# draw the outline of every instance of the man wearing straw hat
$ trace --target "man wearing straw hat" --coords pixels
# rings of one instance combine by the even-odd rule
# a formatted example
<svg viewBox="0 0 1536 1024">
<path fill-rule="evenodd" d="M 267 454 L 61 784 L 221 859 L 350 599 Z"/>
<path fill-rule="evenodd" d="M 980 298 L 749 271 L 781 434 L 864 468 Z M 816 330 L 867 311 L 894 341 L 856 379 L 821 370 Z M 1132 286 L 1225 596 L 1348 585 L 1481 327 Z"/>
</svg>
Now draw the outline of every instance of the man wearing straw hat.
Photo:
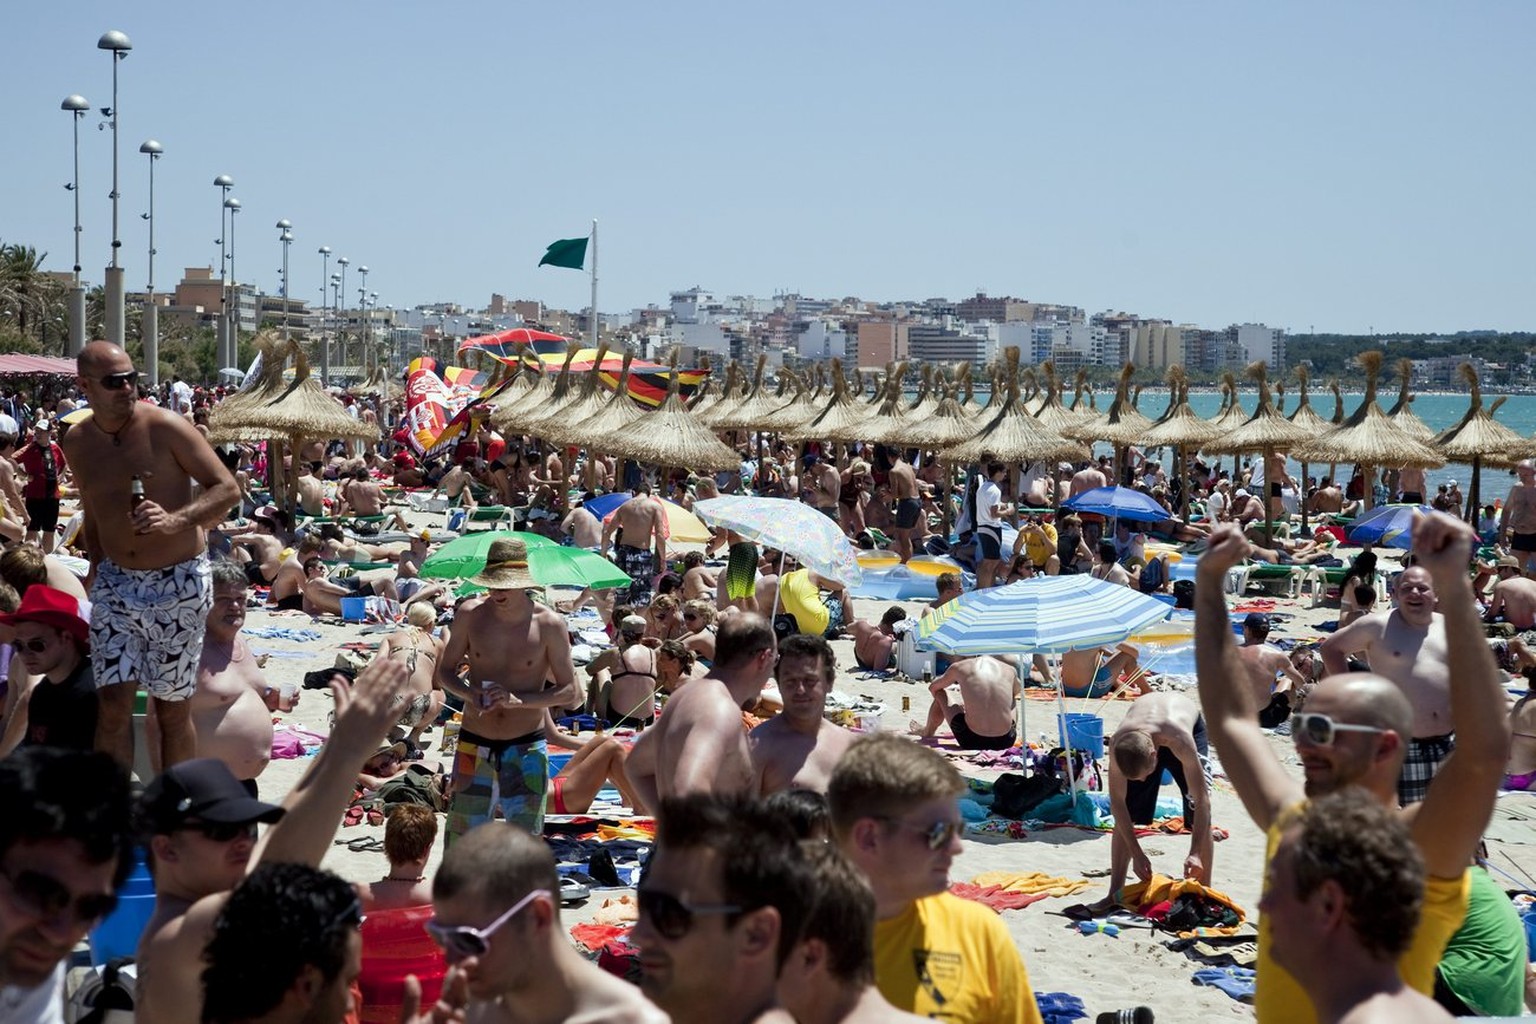
<svg viewBox="0 0 1536 1024">
<path fill-rule="evenodd" d="M 504 538 L 490 544 L 485 568 L 469 581 L 490 591 L 484 600 L 468 602 L 460 608 L 435 674 L 438 685 L 466 702 L 454 766 L 452 799 L 444 831 L 449 844 L 476 825 L 492 819 L 498 807 L 506 820 L 537 834 L 542 828 L 548 777 L 548 755 L 543 725 L 544 709 L 566 707 L 580 701 L 565 620 L 554 611 L 534 603 L 531 591 L 538 587 L 528 568 L 526 544 L 520 539 Z M 468 679 L 458 677 L 458 666 L 468 662 Z"/>
</svg>

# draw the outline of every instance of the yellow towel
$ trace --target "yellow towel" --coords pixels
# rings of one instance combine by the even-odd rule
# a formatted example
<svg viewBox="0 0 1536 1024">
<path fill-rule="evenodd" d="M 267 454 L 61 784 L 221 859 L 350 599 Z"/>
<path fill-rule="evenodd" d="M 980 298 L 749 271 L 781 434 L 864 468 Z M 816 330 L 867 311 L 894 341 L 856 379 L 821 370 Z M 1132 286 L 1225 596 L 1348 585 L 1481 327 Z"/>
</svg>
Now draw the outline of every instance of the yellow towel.
<svg viewBox="0 0 1536 1024">
<path fill-rule="evenodd" d="M 1055 896 L 1069 896 L 1086 890 L 1091 886 L 1088 880 L 1049 876 L 1038 872 L 1022 874 L 1000 871 L 983 872 L 971 880 L 971 884 L 983 887 L 995 886 L 1008 891 Z"/>
</svg>

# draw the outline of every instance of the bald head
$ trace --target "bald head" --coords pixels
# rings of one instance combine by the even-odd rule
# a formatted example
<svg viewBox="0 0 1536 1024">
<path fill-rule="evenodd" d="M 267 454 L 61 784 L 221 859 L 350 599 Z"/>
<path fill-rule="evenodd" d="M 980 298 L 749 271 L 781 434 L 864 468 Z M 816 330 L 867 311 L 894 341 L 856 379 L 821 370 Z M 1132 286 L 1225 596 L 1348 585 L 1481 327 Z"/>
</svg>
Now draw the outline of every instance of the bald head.
<svg viewBox="0 0 1536 1024">
<path fill-rule="evenodd" d="M 81 376 L 94 377 L 132 367 L 131 360 L 125 351 L 116 345 L 103 340 L 96 340 L 86 344 L 77 357 L 77 371 Z"/>
<path fill-rule="evenodd" d="M 1370 673 L 1346 673 L 1329 676 L 1320 681 L 1308 700 L 1308 709 L 1325 712 L 1341 723 L 1371 726 L 1396 733 L 1405 743 L 1412 738 L 1414 717 L 1412 706 L 1397 684 L 1382 676 Z"/>
</svg>

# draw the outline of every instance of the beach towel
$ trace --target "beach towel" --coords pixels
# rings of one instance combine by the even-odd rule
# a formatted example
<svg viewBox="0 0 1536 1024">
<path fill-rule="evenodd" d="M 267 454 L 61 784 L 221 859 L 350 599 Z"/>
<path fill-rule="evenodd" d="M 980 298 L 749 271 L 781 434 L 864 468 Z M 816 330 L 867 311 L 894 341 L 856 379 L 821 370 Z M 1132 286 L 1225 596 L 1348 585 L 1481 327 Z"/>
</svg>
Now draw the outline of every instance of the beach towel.
<svg viewBox="0 0 1536 1024">
<path fill-rule="evenodd" d="M 307 642 L 320 639 L 322 634 L 317 630 L 274 626 L 266 626 L 253 628 L 249 627 L 242 629 L 242 633 L 251 636 L 266 639 L 281 639 L 299 642 Z"/>
<path fill-rule="evenodd" d="M 971 880 L 971 884 L 982 887 L 996 887 L 1013 892 L 1059 896 L 1072 895 L 1087 889 L 1091 883 L 1086 879 L 1074 879 L 1057 876 L 1050 876 L 1040 872 L 1022 873 L 999 871 L 982 872 Z"/>
<path fill-rule="evenodd" d="M 1225 967 L 1223 968 L 1207 968 L 1195 971 L 1192 977 L 1192 982 L 1197 985 L 1213 987 L 1241 1002 L 1252 1004 L 1254 1000 L 1256 971 L 1250 968 L 1238 967 Z"/>
<path fill-rule="evenodd" d="M 1064 992 L 1034 992 L 1035 1000 L 1044 1024 L 1070 1024 L 1074 1021 L 1088 1017 L 1083 999 Z"/>
<path fill-rule="evenodd" d="M 951 884 L 949 891 L 958 897 L 980 903 L 999 913 L 1005 910 L 1023 909 L 1034 903 L 1049 897 L 1049 893 L 1012 892 L 999 886 L 981 886 L 962 882 Z"/>
</svg>

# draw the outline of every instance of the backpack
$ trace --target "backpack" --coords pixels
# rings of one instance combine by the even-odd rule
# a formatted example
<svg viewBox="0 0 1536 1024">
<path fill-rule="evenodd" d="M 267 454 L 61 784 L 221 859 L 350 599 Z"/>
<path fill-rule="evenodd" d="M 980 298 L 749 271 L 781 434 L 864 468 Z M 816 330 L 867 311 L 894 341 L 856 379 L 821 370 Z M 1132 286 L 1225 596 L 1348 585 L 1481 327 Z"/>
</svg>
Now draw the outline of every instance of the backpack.
<svg viewBox="0 0 1536 1024">
<path fill-rule="evenodd" d="M 1020 773 L 1005 773 L 994 780 L 992 814 L 1020 821 L 1045 800 L 1063 791 L 1064 787 L 1062 779 L 1053 775 L 1039 773 L 1026 777 Z"/>
<path fill-rule="evenodd" d="M 387 780 L 378 790 L 377 797 L 385 808 L 406 803 L 422 805 L 439 812 L 447 810 L 447 800 L 444 791 L 446 777 L 421 764 L 410 764 L 403 773 Z"/>
</svg>

